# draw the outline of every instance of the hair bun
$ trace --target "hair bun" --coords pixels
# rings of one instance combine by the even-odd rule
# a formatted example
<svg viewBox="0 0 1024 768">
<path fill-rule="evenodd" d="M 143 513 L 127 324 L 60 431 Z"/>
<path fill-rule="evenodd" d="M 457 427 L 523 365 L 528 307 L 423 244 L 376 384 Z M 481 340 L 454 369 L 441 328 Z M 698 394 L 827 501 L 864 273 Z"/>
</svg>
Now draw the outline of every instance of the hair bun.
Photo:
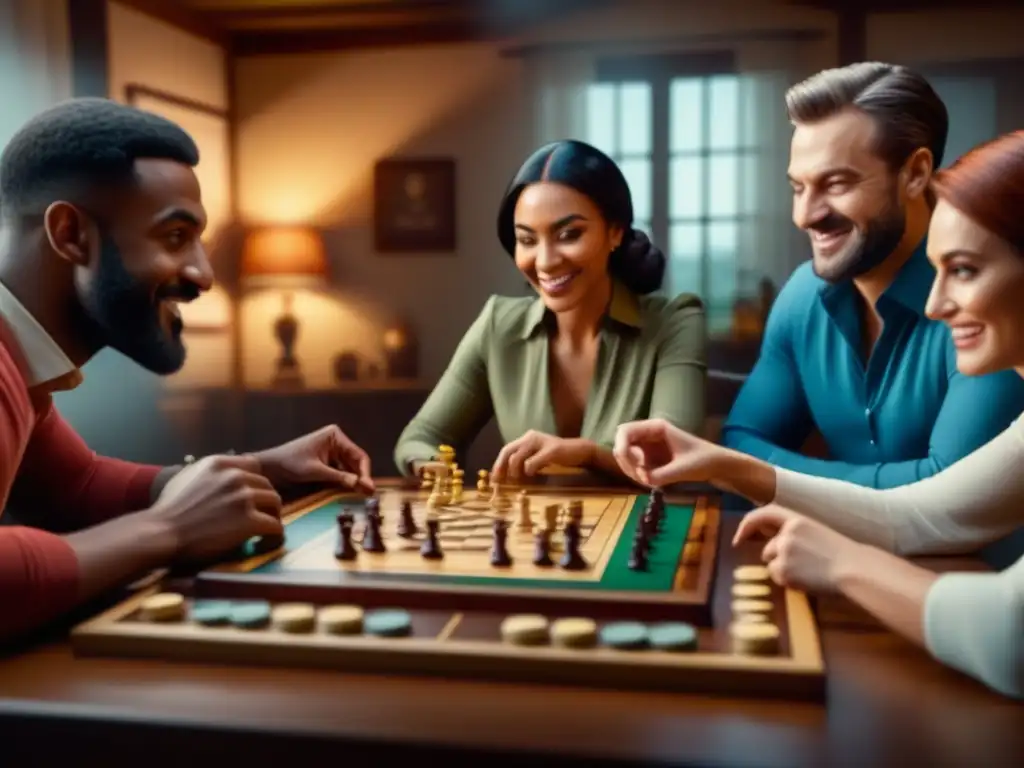
<svg viewBox="0 0 1024 768">
<path fill-rule="evenodd" d="M 652 243 L 645 232 L 635 229 L 631 229 L 622 246 L 617 252 L 612 267 L 614 274 L 632 291 L 639 294 L 652 293 L 660 288 L 664 277 L 666 259 L 662 251 Z"/>
</svg>

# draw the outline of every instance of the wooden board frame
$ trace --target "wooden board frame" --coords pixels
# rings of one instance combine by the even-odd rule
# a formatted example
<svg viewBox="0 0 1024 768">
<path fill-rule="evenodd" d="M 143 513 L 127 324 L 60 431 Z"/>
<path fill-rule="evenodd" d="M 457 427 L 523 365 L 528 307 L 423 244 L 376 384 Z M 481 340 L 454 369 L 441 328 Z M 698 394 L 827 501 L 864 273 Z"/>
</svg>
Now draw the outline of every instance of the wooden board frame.
<svg viewBox="0 0 1024 768">
<path fill-rule="evenodd" d="M 152 623 L 129 620 L 143 600 L 158 589 L 152 587 L 74 629 L 71 637 L 76 654 L 239 665 L 297 667 L 361 673 L 428 675 L 452 678 L 488 679 L 503 682 L 531 682 L 633 690 L 650 690 L 762 698 L 822 701 L 825 695 L 825 666 L 815 622 L 807 597 L 787 589 L 780 613 L 786 617 L 784 652 L 776 656 L 749 656 L 705 650 L 684 653 L 619 651 L 603 648 L 572 650 L 552 646 L 522 647 L 491 640 L 460 640 L 455 636 L 459 623 L 473 614 L 453 611 L 434 636 L 387 639 L 368 636 L 339 636 L 320 633 L 294 634 L 272 629 L 255 631 L 230 628 L 207 628 L 185 623 Z"/>
<path fill-rule="evenodd" d="M 716 500 L 705 494 L 664 494 L 667 504 L 694 504 L 706 518 L 700 559 L 696 567 L 677 563 L 676 582 L 673 590 L 660 592 L 591 590 L 465 585 L 409 581 L 389 581 L 372 573 L 328 572 L 250 573 L 279 554 L 269 553 L 209 569 L 196 575 L 195 594 L 240 599 L 253 598 L 277 601 L 306 601 L 314 603 L 353 602 L 368 606 L 400 605 L 426 609 L 570 612 L 583 610 L 589 615 L 603 618 L 628 617 L 647 620 L 674 619 L 710 627 L 714 622 L 712 597 L 717 569 L 720 511 Z M 636 493 L 626 489 L 555 483 L 526 488 L 541 493 L 578 497 L 589 495 L 621 496 Z M 345 498 L 344 494 L 324 492 L 290 506 L 286 511 L 287 522 L 327 503 Z M 379 490 L 413 492 L 402 480 L 378 482 Z"/>
</svg>

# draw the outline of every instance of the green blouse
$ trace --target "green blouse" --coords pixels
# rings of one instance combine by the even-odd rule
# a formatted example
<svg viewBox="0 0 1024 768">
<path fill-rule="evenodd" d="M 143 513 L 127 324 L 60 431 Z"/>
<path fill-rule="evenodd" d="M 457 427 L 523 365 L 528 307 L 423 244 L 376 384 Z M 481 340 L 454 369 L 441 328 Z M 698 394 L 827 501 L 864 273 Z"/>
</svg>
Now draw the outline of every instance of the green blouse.
<svg viewBox="0 0 1024 768">
<path fill-rule="evenodd" d="M 505 444 L 532 430 L 557 435 L 553 407 L 549 394 L 549 312 L 539 297 L 491 297 L 459 344 L 445 372 L 415 418 L 405 427 L 393 454 L 400 472 L 408 474 L 414 461 L 432 460 L 441 444 L 451 445 L 462 455 L 491 418 L 495 418 Z M 647 418 L 663 418 L 683 429 L 699 434 L 703 429 L 707 362 L 705 312 L 699 297 L 685 293 L 673 299 L 653 295 L 637 296 L 616 282 L 603 328 L 595 371 L 579 437 L 611 449 L 619 424 Z"/>
</svg>

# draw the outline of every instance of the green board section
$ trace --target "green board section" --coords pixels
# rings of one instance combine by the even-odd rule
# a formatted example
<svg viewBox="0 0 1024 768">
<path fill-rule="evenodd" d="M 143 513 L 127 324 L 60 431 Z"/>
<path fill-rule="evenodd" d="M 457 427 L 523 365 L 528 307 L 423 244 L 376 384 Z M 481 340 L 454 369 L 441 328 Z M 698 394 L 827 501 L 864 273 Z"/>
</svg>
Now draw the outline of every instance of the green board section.
<svg viewBox="0 0 1024 768">
<path fill-rule="evenodd" d="M 672 587 L 679 559 L 689 531 L 693 514 L 693 506 L 667 504 L 661 531 L 652 543 L 646 570 L 634 571 L 627 568 L 634 534 L 648 500 L 646 495 L 637 497 L 623 530 L 600 580 L 587 582 L 569 580 L 471 576 L 419 573 L 372 573 L 373 581 L 411 581 L 478 586 L 482 585 L 540 589 L 565 589 L 629 591 L 669 591 Z M 337 525 L 336 519 L 343 506 L 340 502 L 332 502 L 304 515 L 286 525 L 286 548 L 295 550 Z M 282 572 L 281 560 L 274 560 L 254 569 L 252 573 L 273 574 Z"/>
</svg>

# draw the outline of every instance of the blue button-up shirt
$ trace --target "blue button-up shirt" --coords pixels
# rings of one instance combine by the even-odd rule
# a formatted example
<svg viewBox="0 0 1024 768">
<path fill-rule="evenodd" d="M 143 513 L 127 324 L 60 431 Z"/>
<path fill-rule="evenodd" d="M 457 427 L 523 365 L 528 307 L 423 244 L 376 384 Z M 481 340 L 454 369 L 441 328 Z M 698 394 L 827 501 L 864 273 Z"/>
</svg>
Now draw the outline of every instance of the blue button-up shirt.
<svg viewBox="0 0 1024 768">
<path fill-rule="evenodd" d="M 799 266 L 777 297 L 766 327 L 760 357 L 740 393 L 723 428 L 724 445 L 787 469 L 877 488 L 897 487 L 935 474 L 994 438 L 1024 411 L 1024 380 L 1013 370 L 982 376 L 966 376 L 957 371 L 955 351 L 947 325 L 926 318 L 925 305 L 936 274 L 921 244 L 875 305 L 884 327 L 867 361 L 855 285 L 829 285 L 816 276 L 809 263 Z M 799 449 L 816 427 L 828 445 L 828 460 L 800 455 Z"/>
</svg>

